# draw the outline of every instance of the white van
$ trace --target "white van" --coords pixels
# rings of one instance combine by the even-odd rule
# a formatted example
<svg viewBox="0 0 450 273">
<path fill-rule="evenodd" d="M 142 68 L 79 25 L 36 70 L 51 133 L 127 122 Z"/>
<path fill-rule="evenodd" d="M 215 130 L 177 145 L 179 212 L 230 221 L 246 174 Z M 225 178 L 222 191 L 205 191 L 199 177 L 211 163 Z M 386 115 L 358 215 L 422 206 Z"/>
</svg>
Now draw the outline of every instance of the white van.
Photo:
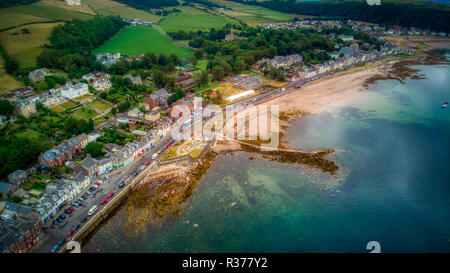
<svg viewBox="0 0 450 273">
<path fill-rule="evenodd" d="M 97 209 L 97 205 L 95 205 L 92 207 L 91 208 L 88 212 L 88 216 L 91 216 Z"/>
</svg>

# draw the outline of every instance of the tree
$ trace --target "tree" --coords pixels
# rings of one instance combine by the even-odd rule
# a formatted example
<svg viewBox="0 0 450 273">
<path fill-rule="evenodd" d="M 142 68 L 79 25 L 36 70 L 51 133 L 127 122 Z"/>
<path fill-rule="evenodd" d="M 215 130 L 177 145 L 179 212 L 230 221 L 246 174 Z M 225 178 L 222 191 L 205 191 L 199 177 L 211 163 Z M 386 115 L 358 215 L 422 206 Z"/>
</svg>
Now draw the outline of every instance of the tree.
<svg viewBox="0 0 450 273">
<path fill-rule="evenodd" d="M 223 67 L 219 65 L 217 65 L 212 68 L 212 72 L 213 76 L 216 80 L 221 81 L 224 79 L 225 73 Z"/>
<path fill-rule="evenodd" d="M 153 81 L 156 87 L 161 88 L 165 87 L 167 83 L 167 77 L 165 73 L 159 70 L 155 70 L 153 74 Z"/>
<path fill-rule="evenodd" d="M 103 144 L 98 142 L 89 142 L 84 149 L 85 154 L 89 154 L 93 157 L 97 158 L 103 155 Z"/>
<path fill-rule="evenodd" d="M 111 109 L 111 112 L 114 116 L 117 112 L 117 109 L 118 108 L 114 107 Z"/>
<path fill-rule="evenodd" d="M 171 104 L 176 101 L 186 96 L 186 94 L 181 88 L 177 88 L 179 89 L 168 98 L 168 104 Z"/>
<path fill-rule="evenodd" d="M 202 70 L 199 77 L 199 86 L 204 86 L 208 85 L 209 80 L 209 76 L 207 71 L 206 70 Z"/>
<path fill-rule="evenodd" d="M 194 66 L 197 64 L 197 58 L 195 56 L 191 56 L 190 59 L 191 64 Z"/>
<path fill-rule="evenodd" d="M 5 116 L 9 119 L 12 115 L 14 110 L 14 106 L 7 100 L 0 99 L 0 115 L 4 115 Z"/>
<path fill-rule="evenodd" d="M 47 85 L 47 88 L 50 89 L 54 88 L 56 85 L 56 81 L 52 78 L 54 77 L 45 77 L 45 81 Z"/>
</svg>

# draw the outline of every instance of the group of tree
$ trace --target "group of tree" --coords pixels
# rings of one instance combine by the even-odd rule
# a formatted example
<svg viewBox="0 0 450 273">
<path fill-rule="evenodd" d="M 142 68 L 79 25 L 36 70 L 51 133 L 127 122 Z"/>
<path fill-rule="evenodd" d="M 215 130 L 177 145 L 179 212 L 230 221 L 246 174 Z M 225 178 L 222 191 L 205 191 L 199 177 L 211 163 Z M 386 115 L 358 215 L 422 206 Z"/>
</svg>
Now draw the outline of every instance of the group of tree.
<svg viewBox="0 0 450 273">
<path fill-rule="evenodd" d="M 119 17 L 108 16 L 106 17 L 95 17 L 94 19 L 82 21 L 80 20 L 73 20 L 62 25 L 58 26 L 53 29 L 49 38 L 50 44 L 45 46 L 44 51 L 37 57 L 37 65 L 44 67 L 57 68 L 68 72 L 69 78 L 77 78 L 95 69 L 101 69 L 101 65 L 96 61 L 95 57 L 92 53 L 92 51 L 119 31 L 125 24 Z"/>
<path fill-rule="evenodd" d="M 204 32 L 200 30 L 196 31 L 188 31 L 180 30 L 176 32 L 168 32 L 168 35 L 177 40 L 189 40 L 189 45 L 193 47 L 197 48 L 201 47 L 204 40 L 215 41 L 223 40 L 230 31 L 231 28 L 238 30 L 243 30 L 242 26 L 229 23 L 222 28 L 217 30 L 215 28 L 211 28 L 209 32 Z"/>
<path fill-rule="evenodd" d="M 0 8 L 4 8 L 11 7 L 17 5 L 21 5 L 30 4 L 38 1 L 40 0 L 4 0 L 0 1 Z"/>
<path fill-rule="evenodd" d="M 112 143 L 123 146 L 124 145 L 129 141 L 133 141 L 135 140 L 135 136 L 131 135 L 123 134 L 125 133 L 120 132 L 114 128 L 106 128 L 102 131 L 105 133 L 97 139 L 97 142 L 100 142 L 105 144 Z"/>
<path fill-rule="evenodd" d="M 250 68 L 254 63 L 263 58 L 272 58 L 277 55 L 301 54 L 306 64 L 315 64 L 331 59 L 328 53 L 334 49 L 335 42 L 330 39 L 324 34 L 318 33 L 314 30 L 306 29 L 295 31 L 283 29 L 274 30 L 262 29 L 257 30 L 253 28 L 246 30 L 247 40 L 215 41 L 203 40 L 202 45 L 198 51 L 205 52 L 207 55 L 208 62 L 206 67 L 208 72 L 212 74 L 213 78 L 218 81 L 223 80 L 226 76 L 239 73 Z"/>
<path fill-rule="evenodd" d="M 18 63 L 14 58 L 9 55 L 2 45 L 0 45 L 0 54 L 4 61 L 4 68 L 6 72 L 7 73 L 11 75 L 16 75 L 16 74 L 20 67 Z"/>
<path fill-rule="evenodd" d="M 94 123 L 92 119 L 90 119 L 87 121 L 83 119 L 78 119 L 74 117 L 70 116 L 68 116 L 63 122 L 62 126 L 64 133 L 63 137 L 65 138 L 69 138 L 73 136 L 74 135 L 78 135 L 82 133 L 88 133 L 93 131 L 94 129 Z"/>
<path fill-rule="evenodd" d="M 8 100 L 0 99 L 0 115 L 3 115 L 7 117 L 8 120 L 12 115 L 14 111 L 14 106 Z"/>
<path fill-rule="evenodd" d="M 185 0 L 188 2 L 199 4 L 203 5 L 210 8 L 227 8 L 224 6 L 220 5 L 216 3 L 211 2 L 206 0 Z"/>
<path fill-rule="evenodd" d="M 35 162 L 41 152 L 45 151 L 45 147 L 41 146 L 39 142 L 30 140 L 30 139 L 23 137 L 0 137 L 0 177 L 4 177 L 10 173 L 18 169 L 23 169 L 27 167 L 31 164 Z"/>
<path fill-rule="evenodd" d="M 128 74 L 130 70 L 140 70 L 138 69 L 150 70 L 157 69 L 166 72 L 171 72 L 175 70 L 175 67 L 181 63 L 181 59 L 175 54 L 166 55 L 162 54 L 156 55 L 152 53 L 146 53 L 141 59 L 141 61 L 134 60 L 130 61 L 123 59 L 117 63 L 110 66 L 107 71 L 111 74 L 122 75 Z"/>
<path fill-rule="evenodd" d="M 317 16 L 322 18 L 365 21 L 375 23 L 387 25 L 399 25 L 407 27 L 416 27 L 433 31 L 439 31 L 450 32 L 450 9 L 447 5 L 412 1 L 403 1 L 399 2 L 383 0 L 381 5 L 368 5 L 366 0 L 341 1 L 337 0 L 319 1 L 315 2 L 288 0 L 277 0 L 261 1 L 253 0 L 249 1 L 239 0 L 232 0 L 230 1 L 260 6 L 274 10 L 289 13 Z"/>
<path fill-rule="evenodd" d="M 84 153 L 96 158 L 98 158 L 102 156 L 104 154 L 103 149 L 103 145 L 102 143 L 93 141 L 94 142 L 89 142 L 84 149 Z"/>
</svg>

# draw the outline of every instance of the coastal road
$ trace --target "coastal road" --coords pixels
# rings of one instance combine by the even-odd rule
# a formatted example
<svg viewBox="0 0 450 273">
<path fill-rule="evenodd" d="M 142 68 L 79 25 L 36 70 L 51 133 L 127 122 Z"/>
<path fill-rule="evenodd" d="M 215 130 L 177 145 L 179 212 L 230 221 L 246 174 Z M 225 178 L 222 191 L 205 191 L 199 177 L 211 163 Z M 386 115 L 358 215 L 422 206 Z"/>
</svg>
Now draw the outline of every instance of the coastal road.
<svg viewBox="0 0 450 273">
<path fill-rule="evenodd" d="M 91 195 L 87 195 L 87 199 L 83 201 L 83 205 L 79 207 L 72 206 L 74 210 L 71 215 L 64 213 L 64 210 L 72 205 L 67 205 L 56 215 L 45 224 L 44 228 L 49 238 L 36 248 L 33 252 L 40 253 L 49 253 L 58 243 L 61 239 L 66 239 L 66 242 L 70 241 L 70 237 L 67 237 L 68 232 L 73 229 L 75 225 L 80 224 L 80 228 L 89 221 L 81 223 L 81 220 L 86 217 L 90 219 L 102 209 L 101 200 L 109 200 L 106 196 L 112 192 L 116 195 L 125 188 L 119 188 L 119 184 L 124 183 L 128 185 L 133 177 L 132 174 L 140 169 L 144 166 L 146 161 L 153 161 L 151 158 L 153 154 L 160 150 L 164 150 L 171 138 L 170 132 L 159 141 L 155 146 L 155 148 L 151 149 L 146 153 L 128 166 L 111 174 L 105 174 L 95 179 L 89 187 L 71 201 L 74 202 L 84 195 L 90 186 L 91 186 L 100 179 L 104 183 Z M 63 223 L 59 224 L 56 226 L 51 222 L 62 214 L 65 214 L 66 218 Z M 95 205 L 99 207 L 92 216 L 88 216 L 87 214 L 90 208 Z M 75 230 L 72 236 L 77 232 Z"/>
</svg>

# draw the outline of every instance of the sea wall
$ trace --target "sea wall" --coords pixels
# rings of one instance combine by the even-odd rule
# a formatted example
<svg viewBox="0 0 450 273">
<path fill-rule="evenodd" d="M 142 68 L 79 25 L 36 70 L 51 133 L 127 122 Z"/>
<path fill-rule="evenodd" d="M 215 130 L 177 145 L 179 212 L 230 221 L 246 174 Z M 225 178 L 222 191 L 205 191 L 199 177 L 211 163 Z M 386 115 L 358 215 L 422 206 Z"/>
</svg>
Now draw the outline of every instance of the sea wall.
<svg viewBox="0 0 450 273">
<path fill-rule="evenodd" d="M 73 241 L 77 241 L 82 246 L 92 232 L 116 210 L 128 196 L 129 193 L 137 188 L 142 180 L 146 180 L 145 179 L 149 173 L 155 171 L 159 166 L 159 162 L 156 160 L 144 170 L 137 176 L 117 194 L 106 204 L 93 216 L 89 219 L 87 223 L 81 227 L 79 231 L 70 239 Z M 59 253 L 67 252 L 65 245 L 64 247 L 60 249 Z"/>
</svg>

